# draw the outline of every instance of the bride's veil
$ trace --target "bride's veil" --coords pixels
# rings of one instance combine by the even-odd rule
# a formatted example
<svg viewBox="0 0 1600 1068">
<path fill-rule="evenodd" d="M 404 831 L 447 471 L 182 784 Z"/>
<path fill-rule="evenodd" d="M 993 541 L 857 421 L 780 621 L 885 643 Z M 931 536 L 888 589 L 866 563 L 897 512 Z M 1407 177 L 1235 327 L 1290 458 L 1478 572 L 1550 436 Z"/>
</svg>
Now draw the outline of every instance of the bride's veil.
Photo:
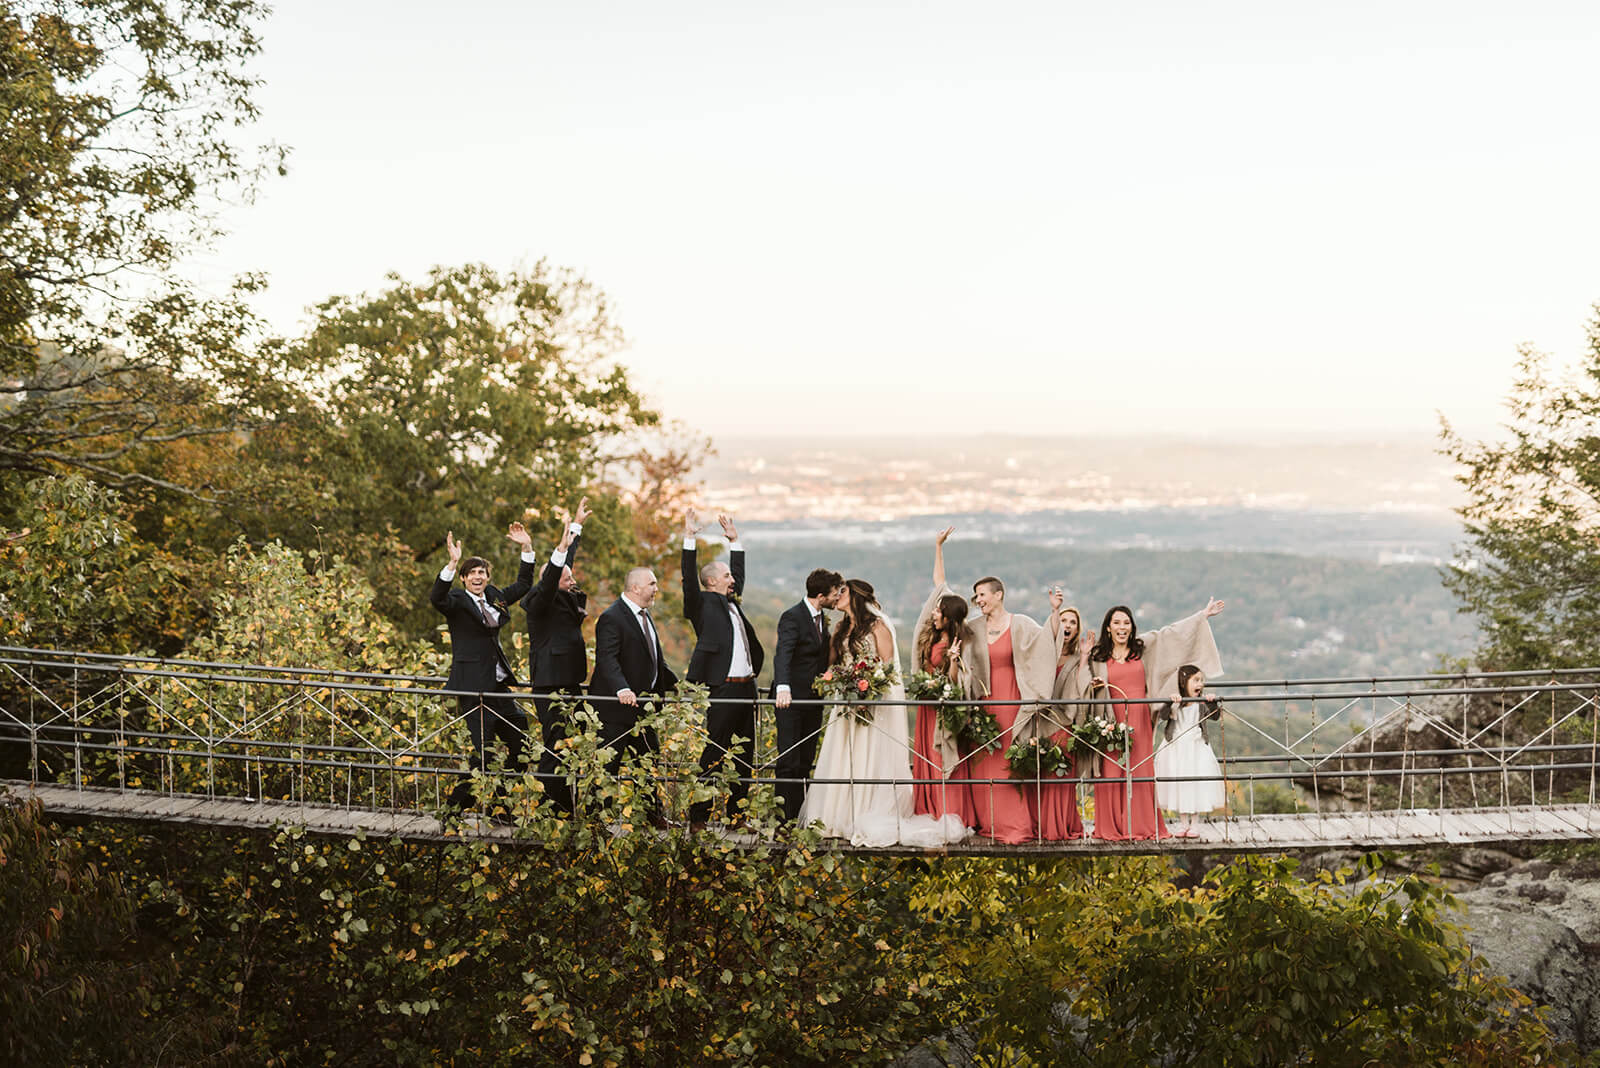
<svg viewBox="0 0 1600 1068">
<path fill-rule="evenodd" d="M 891 636 L 891 661 L 895 670 L 896 682 L 894 688 L 899 688 L 903 694 L 903 680 L 901 675 L 902 669 L 898 647 L 897 632 L 892 620 L 876 605 L 868 605 L 869 609 L 874 617 L 883 623 Z"/>
</svg>

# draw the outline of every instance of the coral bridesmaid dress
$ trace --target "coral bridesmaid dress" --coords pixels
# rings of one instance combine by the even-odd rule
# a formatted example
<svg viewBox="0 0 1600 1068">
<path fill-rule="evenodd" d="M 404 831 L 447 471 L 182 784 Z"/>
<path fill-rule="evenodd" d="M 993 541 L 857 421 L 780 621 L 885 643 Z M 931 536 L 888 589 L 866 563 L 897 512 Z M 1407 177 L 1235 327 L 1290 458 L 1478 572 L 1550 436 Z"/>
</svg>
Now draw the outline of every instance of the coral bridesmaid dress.
<svg viewBox="0 0 1600 1068">
<path fill-rule="evenodd" d="M 942 757 L 934 744 L 938 709 L 933 706 L 918 706 L 913 741 L 912 769 L 913 779 L 920 780 L 914 784 L 914 812 L 940 818 L 948 814 L 958 815 L 967 827 L 975 826 L 970 783 L 945 783 Z M 932 670 L 938 672 L 943 668 L 949 644 L 948 639 L 942 638 L 928 651 Z M 953 773 L 956 778 L 970 777 L 964 767 L 955 769 Z"/>
<path fill-rule="evenodd" d="M 1022 792 L 1013 780 L 1009 763 L 1003 755 L 1012 742 L 1012 731 L 1018 711 L 1018 705 L 988 705 L 1002 730 L 1000 752 L 985 750 L 963 762 L 971 766 L 969 778 L 998 780 L 995 784 L 981 783 L 972 785 L 972 799 L 979 833 L 1012 845 L 1035 839 L 1034 824 Z M 990 677 L 990 699 L 998 701 L 1018 701 L 1021 696 L 1015 672 L 1010 628 L 988 646 Z"/>
<path fill-rule="evenodd" d="M 1059 779 L 1050 776 L 1039 782 L 1024 782 L 1021 786 L 1040 838 L 1050 841 L 1072 840 L 1083 837 L 1084 831 L 1077 804 L 1076 785 L 1074 779 Z M 1066 751 L 1071 740 L 1070 733 L 1064 729 L 1052 734 L 1049 739 Z M 1064 666 L 1062 670 L 1076 670 L 1076 661 Z"/>
</svg>

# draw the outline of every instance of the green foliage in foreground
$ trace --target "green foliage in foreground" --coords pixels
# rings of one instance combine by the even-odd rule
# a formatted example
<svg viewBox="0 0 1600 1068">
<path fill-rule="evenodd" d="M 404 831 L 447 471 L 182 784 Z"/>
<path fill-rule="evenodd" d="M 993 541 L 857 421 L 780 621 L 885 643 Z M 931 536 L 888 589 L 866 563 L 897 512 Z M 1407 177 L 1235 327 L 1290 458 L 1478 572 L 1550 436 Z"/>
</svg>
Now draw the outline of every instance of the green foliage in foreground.
<svg viewBox="0 0 1600 1068">
<path fill-rule="evenodd" d="M 635 799 L 625 784 L 600 784 L 595 818 L 558 821 L 523 795 L 516 846 L 314 838 L 292 829 L 271 837 L 186 829 L 52 828 L 30 807 L 0 810 L 0 919 L 31 937 L 28 956 L 8 955 L 0 969 L 0 1013 L 25 1021 L 58 1004 L 76 1026 L 6 1028 L 11 1063 L 100 1062 L 161 1042 L 170 1063 L 514 1064 L 859 1063 L 884 1061 L 921 1044 L 932 1058 L 963 1057 L 981 1065 L 1537 1064 L 1559 1056 L 1527 1000 L 1480 972 L 1441 917 L 1446 895 L 1419 879 L 1345 886 L 1342 876 L 1300 881 L 1291 861 L 1248 859 L 1215 870 L 1201 889 L 1178 891 L 1160 861 L 933 861 L 848 858 L 821 852 L 811 836 L 780 840 L 774 851 L 735 851 L 714 838 L 635 829 Z"/>
</svg>

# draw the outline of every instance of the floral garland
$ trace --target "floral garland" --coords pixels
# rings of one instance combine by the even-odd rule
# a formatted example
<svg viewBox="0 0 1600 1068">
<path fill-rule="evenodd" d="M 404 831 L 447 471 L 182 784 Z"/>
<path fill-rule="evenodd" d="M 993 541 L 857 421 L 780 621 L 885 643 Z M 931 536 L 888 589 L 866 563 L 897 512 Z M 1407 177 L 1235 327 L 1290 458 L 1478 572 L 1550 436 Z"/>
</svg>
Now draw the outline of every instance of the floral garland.
<svg viewBox="0 0 1600 1068">
<path fill-rule="evenodd" d="M 872 722 L 876 709 L 869 703 L 883 698 L 895 680 L 896 670 L 876 657 L 868 657 L 849 663 L 834 665 L 816 679 L 816 688 L 823 696 L 839 703 L 834 714 L 850 715 L 863 724 Z"/>
<path fill-rule="evenodd" d="M 1048 739 L 1013 744 L 1006 752 L 1006 757 L 1011 766 L 1013 777 L 1028 781 L 1071 777 L 1074 773 L 1073 760 L 1059 745 Z"/>
</svg>

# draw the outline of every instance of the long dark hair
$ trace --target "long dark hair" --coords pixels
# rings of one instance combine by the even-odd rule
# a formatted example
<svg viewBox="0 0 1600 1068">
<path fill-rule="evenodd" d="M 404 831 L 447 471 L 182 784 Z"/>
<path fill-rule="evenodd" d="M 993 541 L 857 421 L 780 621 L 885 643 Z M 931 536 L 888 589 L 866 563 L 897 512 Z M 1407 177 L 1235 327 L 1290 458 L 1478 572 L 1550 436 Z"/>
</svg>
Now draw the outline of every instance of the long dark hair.
<svg viewBox="0 0 1600 1068">
<path fill-rule="evenodd" d="M 929 620 L 916 635 L 915 650 L 916 663 L 919 670 L 932 670 L 931 651 L 941 637 L 953 644 L 959 634 L 967 613 L 967 601 L 956 594 L 946 594 L 938 601 L 938 610 L 944 621 L 943 628 L 934 628 L 930 614 Z"/>
<path fill-rule="evenodd" d="M 1110 660 L 1114 644 L 1109 628 L 1112 618 L 1118 611 L 1128 616 L 1131 626 L 1128 642 L 1129 660 L 1141 660 L 1145 642 L 1137 636 L 1137 625 L 1130 608 L 1124 605 L 1116 605 L 1106 612 L 1097 640 L 1090 657 L 1091 661 L 1104 662 Z"/>
<path fill-rule="evenodd" d="M 830 641 L 829 664 L 842 663 L 850 654 L 850 650 L 861 637 L 870 634 L 877 619 L 870 608 L 879 607 L 873 586 L 863 580 L 853 578 L 844 581 L 849 605 L 845 623 L 836 629 Z"/>
<path fill-rule="evenodd" d="M 1188 684 L 1195 675 L 1203 673 L 1197 665 L 1185 664 L 1179 668 L 1177 676 L 1177 688 L 1181 703 L 1187 703 L 1191 701 L 1198 701 L 1202 703 L 1203 709 L 1200 717 L 1202 721 L 1220 718 L 1220 699 L 1214 696 L 1193 698 L 1188 694 Z"/>
</svg>

